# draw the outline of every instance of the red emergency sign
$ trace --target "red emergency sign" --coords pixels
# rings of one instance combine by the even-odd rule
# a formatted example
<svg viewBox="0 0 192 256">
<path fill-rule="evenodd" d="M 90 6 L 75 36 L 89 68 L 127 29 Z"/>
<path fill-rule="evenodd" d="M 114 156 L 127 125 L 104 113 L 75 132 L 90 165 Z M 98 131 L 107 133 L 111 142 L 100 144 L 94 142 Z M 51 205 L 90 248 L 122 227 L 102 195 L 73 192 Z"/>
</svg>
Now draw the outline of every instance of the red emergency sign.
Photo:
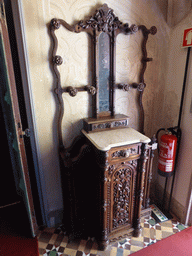
<svg viewBox="0 0 192 256">
<path fill-rule="evenodd" d="M 192 28 L 189 28 L 184 30 L 183 39 L 182 47 L 191 47 L 192 45 Z"/>
</svg>

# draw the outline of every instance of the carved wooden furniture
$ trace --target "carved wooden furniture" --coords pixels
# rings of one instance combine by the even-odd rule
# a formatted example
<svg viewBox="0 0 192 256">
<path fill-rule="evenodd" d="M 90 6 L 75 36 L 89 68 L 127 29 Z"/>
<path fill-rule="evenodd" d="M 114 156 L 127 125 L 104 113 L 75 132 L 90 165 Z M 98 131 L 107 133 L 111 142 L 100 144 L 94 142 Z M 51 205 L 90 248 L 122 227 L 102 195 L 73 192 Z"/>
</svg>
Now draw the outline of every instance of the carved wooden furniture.
<svg viewBox="0 0 192 256">
<path fill-rule="evenodd" d="M 95 12 L 91 18 L 85 21 L 81 21 L 72 27 L 62 19 L 52 19 L 50 26 L 50 30 L 53 40 L 52 62 L 57 82 L 57 86 L 55 90 L 59 103 L 59 116 L 57 125 L 59 142 L 59 151 L 61 159 L 61 174 L 64 199 L 65 219 L 64 227 L 71 234 L 71 238 L 86 235 L 96 237 L 101 249 L 105 249 L 109 241 L 113 241 L 119 237 L 119 231 L 123 237 L 129 232 L 134 231 L 134 235 L 139 235 L 140 227 L 140 219 L 142 215 L 150 214 L 149 203 L 149 194 L 151 178 L 151 172 L 153 156 L 153 139 L 152 141 L 144 135 L 144 112 L 142 102 L 143 91 L 146 86 L 144 79 L 144 74 L 147 62 L 153 60 L 147 56 L 146 46 L 148 35 L 156 33 L 156 27 L 152 27 L 148 30 L 144 25 L 139 26 L 124 24 L 116 17 L 112 9 L 105 4 Z M 79 33 L 83 31 L 88 33 L 91 37 L 93 46 L 91 54 L 91 59 L 93 64 L 92 73 L 92 85 L 86 85 L 76 88 L 72 86 L 66 87 L 61 87 L 61 81 L 58 67 L 63 61 L 62 57 L 57 55 L 58 41 L 55 32 L 62 24 L 68 31 Z M 126 35 L 135 33 L 139 30 L 143 32 L 141 68 L 139 79 L 139 83 L 125 84 L 115 84 L 115 50 L 116 36 L 122 32 Z M 62 121 L 64 113 L 64 105 L 62 94 L 67 92 L 70 96 L 74 97 L 79 91 L 88 91 L 92 96 L 92 116 L 84 119 L 84 128 L 81 135 L 76 138 L 70 148 L 65 148 L 62 136 Z M 128 92 L 129 88 L 135 88 L 138 92 L 138 101 L 140 108 L 140 114 L 139 118 L 140 128 L 140 133 L 128 126 L 129 117 L 115 113 L 115 106 L 114 95 L 117 88 Z"/>
<path fill-rule="evenodd" d="M 126 234 L 134 229 L 134 235 L 138 237 L 140 230 L 140 221 L 144 188 L 144 182 L 148 182 L 146 180 L 145 173 L 147 169 L 147 162 L 150 156 L 149 152 L 150 148 L 148 145 L 150 139 L 135 130 L 131 128 L 126 128 L 122 129 L 93 133 L 88 133 L 84 130 L 82 131 L 93 148 L 95 160 L 95 164 L 99 173 L 100 181 L 101 186 L 99 190 L 101 194 L 99 197 L 99 212 L 101 216 L 99 225 L 100 229 L 99 240 L 101 243 L 101 247 L 105 248 L 109 241 L 109 239 L 113 241 L 116 236 L 116 233 L 121 232 L 121 236 L 123 235 L 122 230 Z"/>
</svg>

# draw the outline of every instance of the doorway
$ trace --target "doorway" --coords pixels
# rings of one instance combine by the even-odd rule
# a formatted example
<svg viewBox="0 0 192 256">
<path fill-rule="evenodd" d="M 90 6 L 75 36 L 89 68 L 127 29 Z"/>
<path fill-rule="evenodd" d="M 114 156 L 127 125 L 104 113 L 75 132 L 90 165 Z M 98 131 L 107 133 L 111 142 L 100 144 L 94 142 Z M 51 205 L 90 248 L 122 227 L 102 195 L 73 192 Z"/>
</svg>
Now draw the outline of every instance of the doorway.
<svg viewBox="0 0 192 256">
<path fill-rule="evenodd" d="M 11 2 L 10 0 L 4 0 L 6 20 L 7 25 L 12 56 L 12 60 L 13 64 L 15 79 L 17 93 L 19 109 L 22 125 L 22 127 L 24 131 L 29 128 L 25 102 L 23 89 L 23 85 L 21 75 L 20 65 L 16 38 L 15 31 L 15 27 L 13 19 L 12 7 Z M 43 214 L 41 210 L 41 203 L 40 203 L 38 183 L 35 170 L 35 161 L 33 157 L 31 142 L 31 140 L 29 136 L 25 136 L 23 137 L 24 141 L 28 168 L 30 179 L 31 188 L 33 197 L 33 201 L 35 209 L 36 217 L 38 226 L 42 226 L 45 224 L 43 220 Z"/>
<path fill-rule="evenodd" d="M 21 113 L 19 108 L 18 93 L 20 95 L 17 90 L 18 89 L 16 85 L 15 76 L 12 59 L 13 55 L 11 53 L 10 42 L 7 27 L 6 18 L 3 0 L 0 0 L 0 5 L 1 9 L 0 16 L 0 75 L 0 127 L 3 150 L 1 156 L 2 167 L 0 171 L 1 179 L 0 186 L 1 197 L 0 204 L 0 232 L 5 233 L 7 232 L 11 234 L 15 233 L 16 235 L 33 236 L 37 234 L 38 227 L 36 219 L 29 175 L 28 165 L 23 135 L 23 131 L 21 119 Z"/>
</svg>

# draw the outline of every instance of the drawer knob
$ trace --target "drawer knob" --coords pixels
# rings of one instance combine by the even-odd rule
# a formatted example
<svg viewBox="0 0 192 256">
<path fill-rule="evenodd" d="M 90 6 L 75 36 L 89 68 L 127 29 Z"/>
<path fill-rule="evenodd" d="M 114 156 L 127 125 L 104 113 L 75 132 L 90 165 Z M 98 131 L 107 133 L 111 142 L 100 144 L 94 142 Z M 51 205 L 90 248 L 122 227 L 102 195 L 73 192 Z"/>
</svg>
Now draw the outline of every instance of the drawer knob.
<svg viewBox="0 0 192 256">
<path fill-rule="evenodd" d="M 122 156 L 125 157 L 129 157 L 131 152 L 129 148 L 128 150 L 123 150 L 122 152 Z"/>
</svg>

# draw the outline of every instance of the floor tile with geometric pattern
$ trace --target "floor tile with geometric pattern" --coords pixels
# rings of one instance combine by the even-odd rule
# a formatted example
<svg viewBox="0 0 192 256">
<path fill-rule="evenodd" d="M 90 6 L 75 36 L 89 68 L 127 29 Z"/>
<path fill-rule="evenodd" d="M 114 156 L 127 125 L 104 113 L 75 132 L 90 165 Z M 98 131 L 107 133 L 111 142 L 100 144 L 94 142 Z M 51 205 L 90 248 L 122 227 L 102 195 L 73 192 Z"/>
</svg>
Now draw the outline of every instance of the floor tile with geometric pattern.
<svg viewBox="0 0 192 256">
<path fill-rule="evenodd" d="M 98 250 L 96 241 L 92 238 L 85 240 L 81 240 L 75 241 L 68 243 L 68 237 L 64 234 L 60 228 L 55 229 L 53 228 L 48 228 L 40 232 L 38 236 L 39 250 L 40 256 L 65 256 L 69 255 L 74 256 L 93 256 L 97 255 L 102 256 L 126 256 L 131 254 L 163 239 L 180 231 L 186 228 L 185 226 L 174 220 L 170 220 L 163 222 L 157 223 L 151 216 L 146 218 L 142 218 L 141 223 L 142 228 L 142 232 L 141 236 L 137 238 L 129 236 L 125 238 L 118 242 L 115 242 L 109 245 L 105 251 L 100 251 Z"/>
</svg>

